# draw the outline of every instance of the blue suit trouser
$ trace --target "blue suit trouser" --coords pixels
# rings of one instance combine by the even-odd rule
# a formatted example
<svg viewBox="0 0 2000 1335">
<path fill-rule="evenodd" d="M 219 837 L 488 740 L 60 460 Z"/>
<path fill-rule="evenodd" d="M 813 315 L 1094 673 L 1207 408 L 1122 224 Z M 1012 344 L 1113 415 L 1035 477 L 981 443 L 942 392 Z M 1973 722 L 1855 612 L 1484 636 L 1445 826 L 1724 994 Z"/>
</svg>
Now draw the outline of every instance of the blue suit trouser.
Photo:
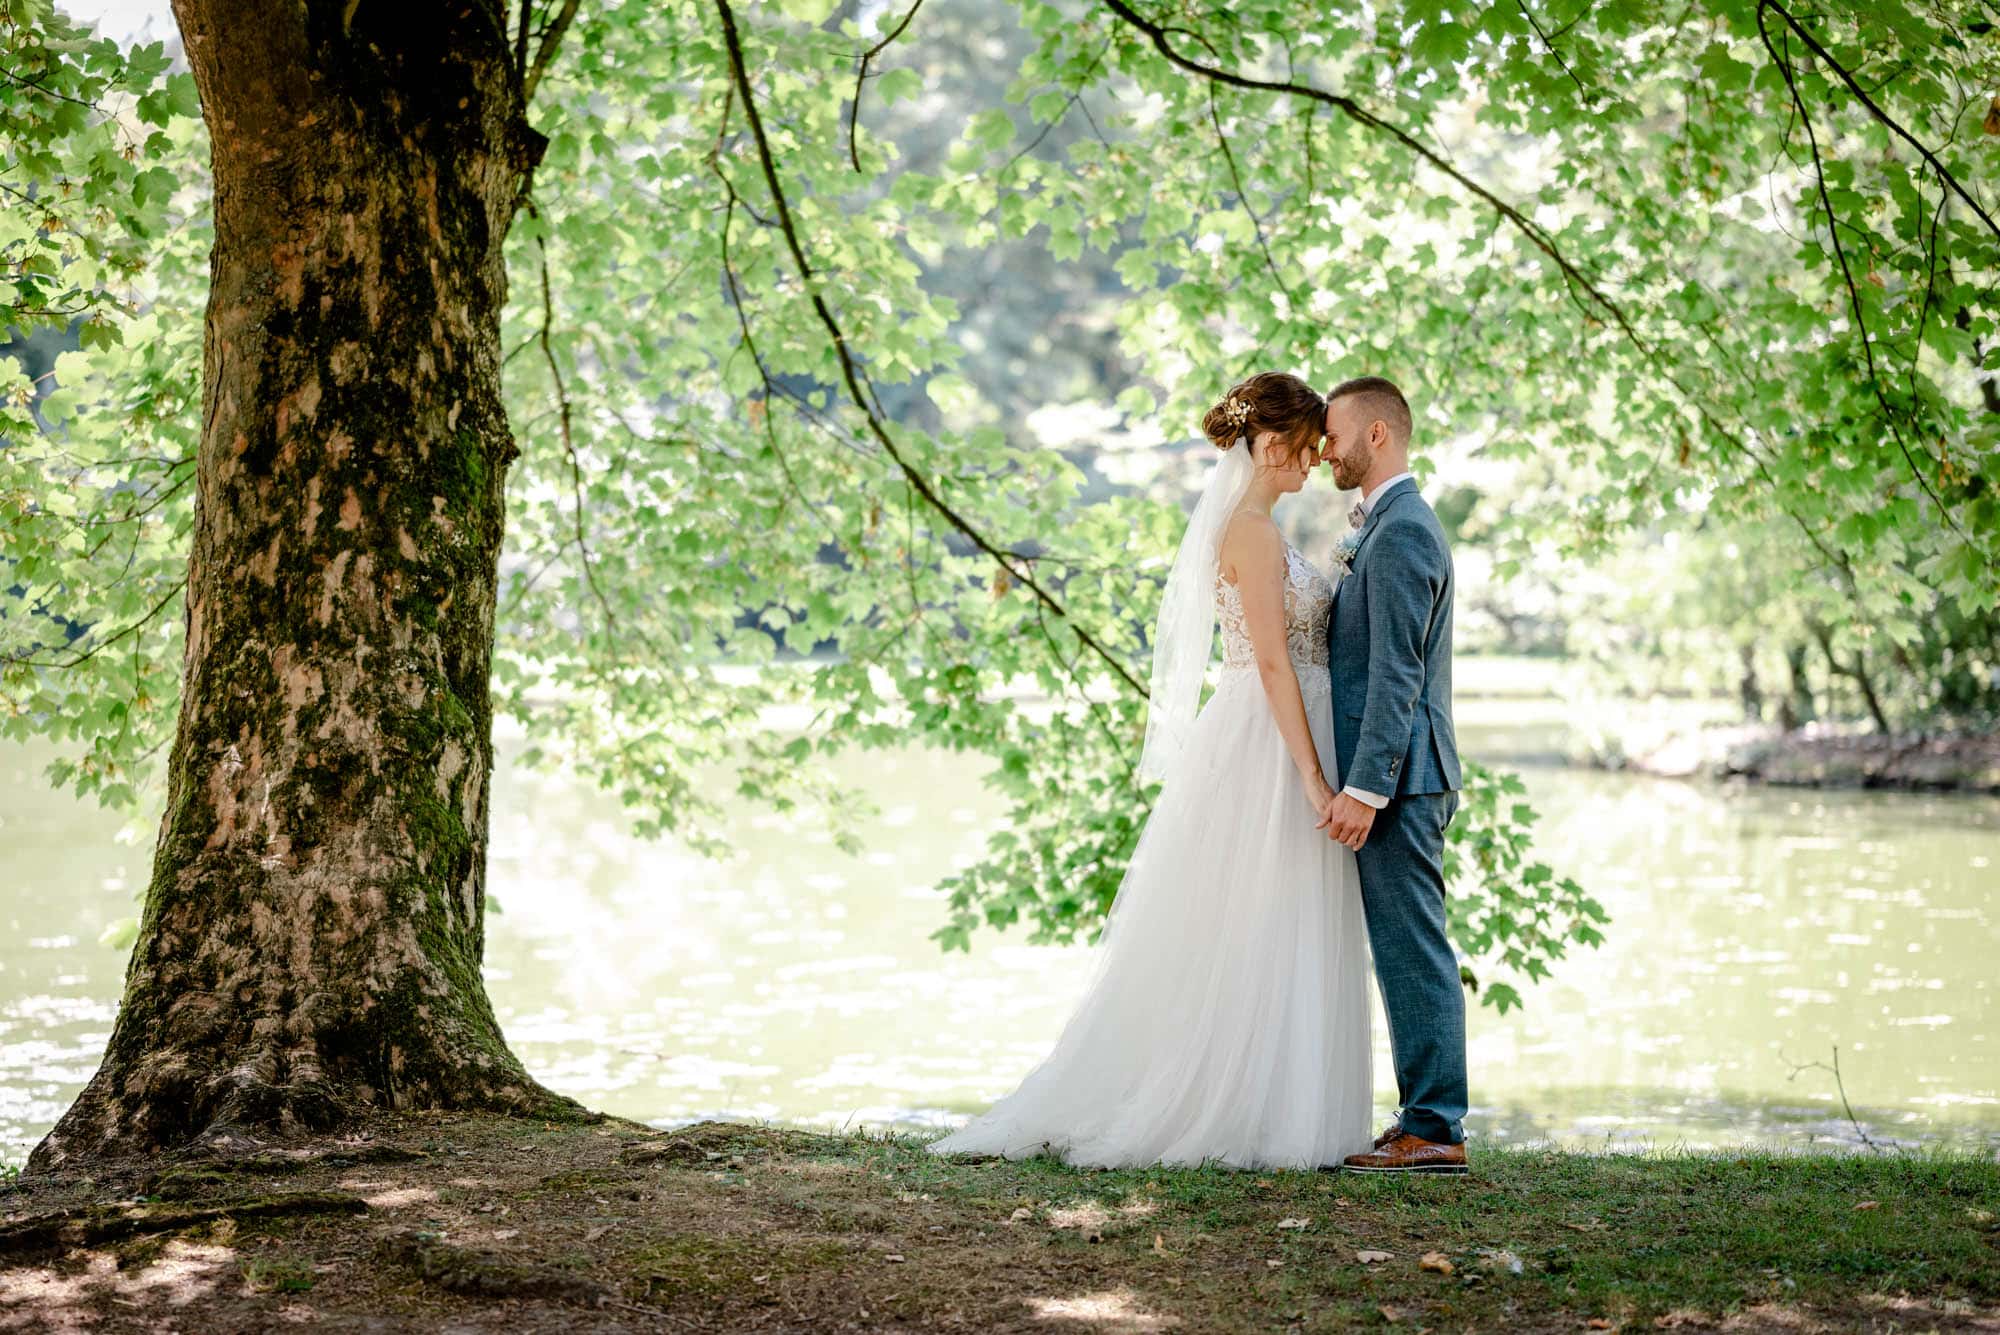
<svg viewBox="0 0 2000 1335">
<path fill-rule="evenodd" d="M 1374 966 L 1388 1021 L 1403 1129 L 1432 1142 L 1457 1143 L 1464 1139 L 1461 1120 L 1467 1110 L 1465 1001 L 1456 956 L 1448 936 L 1442 857 L 1445 832 L 1460 803 L 1456 792 L 1398 796 L 1377 814 L 1368 838 L 1356 856 Z"/>
</svg>

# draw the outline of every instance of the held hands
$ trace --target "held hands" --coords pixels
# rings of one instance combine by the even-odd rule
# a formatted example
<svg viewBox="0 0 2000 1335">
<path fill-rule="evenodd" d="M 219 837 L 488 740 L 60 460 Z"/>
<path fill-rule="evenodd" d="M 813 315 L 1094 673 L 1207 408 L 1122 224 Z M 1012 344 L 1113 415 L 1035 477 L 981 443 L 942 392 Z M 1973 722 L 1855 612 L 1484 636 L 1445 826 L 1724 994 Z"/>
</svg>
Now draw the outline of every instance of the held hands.
<svg viewBox="0 0 2000 1335">
<path fill-rule="evenodd" d="M 1364 847 L 1377 812 L 1374 808 L 1345 793 L 1339 793 L 1322 811 L 1322 816 L 1316 828 L 1326 829 L 1330 838 L 1356 851 Z"/>
</svg>

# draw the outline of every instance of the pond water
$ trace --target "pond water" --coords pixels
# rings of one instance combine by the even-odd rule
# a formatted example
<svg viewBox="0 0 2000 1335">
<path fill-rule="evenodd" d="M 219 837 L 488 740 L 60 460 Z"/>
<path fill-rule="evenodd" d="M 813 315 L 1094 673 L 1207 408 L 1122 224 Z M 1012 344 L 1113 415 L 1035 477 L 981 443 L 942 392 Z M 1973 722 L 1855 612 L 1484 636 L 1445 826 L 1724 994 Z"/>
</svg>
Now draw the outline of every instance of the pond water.
<svg viewBox="0 0 2000 1335">
<path fill-rule="evenodd" d="M 2000 1150 L 1999 802 L 1988 798 L 1734 788 L 1546 766 L 1525 768 L 1544 857 L 1591 888 L 1611 914 L 1604 947 L 1574 952 L 1507 1017 L 1477 1006 L 1471 1015 L 1472 1135 L 1600 1148 L 1738 1145 L 1839 1146 L 1859 1143 L 1827 1069 L 1835 1048 L 1853 1113 L 1871 1138 Z M 854 857 L 770 814 L 742 813 L 739 858 L 722 864 L 629 836 L 614 800 L 583 783 L 504 767 L 496 782 L 491 885 L 504 911 L 489 924 L 488 986 L 514 1047 L 541 1080 L 589 1105 L 660 1124 L 712 1115 L 836 1126 L 935 1125 L 965 1116 L 1008 1089 L 1046 1050 L 1087 976 L 1088 952 L 987 935 L 970 954 L 942 954 L 927 938 L 942 916 L 937 881 L 977 853 L 1002 806 L 979 787 L 977 761 L 916 750 L 847 761 L 882 810 Z M 0 1160 L 17 1164 L 94 1069 L 116 1005 L 125 952 L 97 943 L 104 924 L 130 914 L 152 842 L 115 843 L 116 818 L 47 789 L 40 748 L 0 747 L 0 923 Z M 1502 706 L 1464 728 L 1474 754 L 1506 750 L 1520 711 Z M 1378 1003 L 1376 1086 L 1385 1114 L 1394 1090 Z"/>
</svg>

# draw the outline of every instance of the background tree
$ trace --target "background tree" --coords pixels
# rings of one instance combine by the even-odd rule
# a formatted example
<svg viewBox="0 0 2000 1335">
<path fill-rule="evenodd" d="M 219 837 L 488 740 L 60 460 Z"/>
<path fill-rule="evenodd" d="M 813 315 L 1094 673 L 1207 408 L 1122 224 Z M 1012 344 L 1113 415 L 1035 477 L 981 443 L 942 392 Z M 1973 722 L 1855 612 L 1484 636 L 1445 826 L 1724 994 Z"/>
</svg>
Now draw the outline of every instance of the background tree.
<svg viewBox="0 0 2000 1335">
<path fill-rule="evenodd" d="M 506 468 L 515 452 L 501 400 L 499 326 L 506 285 L 501 243 L 542 140 L 524 122 L 525 67 L 495 6 L 428 15 L 320 7 L 273 16 L 251 6 L 188 0 L 176 10 L 210 132 L 214 222 L 191 550 L 182 584 L 186 645 L 167 801 L 139 935 L 110 1044 L 95 1078 L 35 1153 L 38 1167 L 57 1168 L 72 1157 L 218 1137 L 242 1126 L 327 1127 L 359 1104 L 555 1109 L 564 1103 L 529 1079 L 502 1040 L 479 974 L 491 742 L 488 686 Z M 28 76 L 62 68 L 57 52 L 25 42 Z M 91 626 L 68 651 L 72 661 L 113 645 Z"/>
<path fill-rule="evenodd" d="M 1323 384 L 1362 370 L 1396 375 L 1413 388 L 1427 455 L 1561 466 L 1560 484 L 1510 505 L 1495 535 L 1519 562 L 1534 544 L 1594 560 L 1633 535 L 1700 522 L 1783 534 L 1773 541 L 1829 591 L 1835 656 L 1865 632 L 1913 646 L 1942 608 L 1971 623 L 1992 612 L 1999 466 L 1989 395 L 1999 242 L 1980 184 L 1978 130 L 1999 72 L 1986 10 L 1948 15 L 1917 4 L 1583 1 L 1477 7 L 1423 0 L 1329 11 L 1275 0 L 1221 11 L 1108 2 L 907 8 L 530 5 L 458 54 L 465 109 L 404 92 L 394 78 L 422 36 L 378 34 L 357 45 L 335 15 L 312 17 L 294 50 L 329 64 L 337 96 L 365 109 L 312 122 L 386 146 L 358 168 L 383 225 L 411 242 L 350 242 L 338 207 L 302 211 L 334 230 L 308 259 L 340 307 L 389 290 L 339 266 L 356 243 L 467 314 L 455 336 L 422 290 L 391 314 L 410 359 L 374 341 L 368 404 L 335 390 L 331 350 L 296 329 L 280 371 L 210 361 L 239 397 L 213 398 L 278 465 L 305 373 L 324 356 L 313 421 L 380 444 L 376 491 L 348 530 L 324 489 L 319 551 L 271 537 L 303 532 L 302 495 L 257 494 L 238 569 L 272 569 L 274 608 L 322 592 L 341 545 L 356 552 L 334 584 L 336 617 L 211 639 L 201 579 L 220 578 L 194 534 L 196 581 L 179 588 L 191 522 L 189 487 L 253 486 L 230 435 L 197 418 L 189 316 L 205 278 L 206 181 L 186 84 L 159 82 L 161 54 L 78 40 L 42 3 L 9 0 L 11 142 L 1 183 L 32 203 L 3 236 L 8 319 L 26 331 L 74 305 L 88 345 L 34 385 L 17 380 L 3 421 L 7 556 L 17 581 L 0 622 L 14 731 L 65 739 L 57 778 L 127 802 L 176 716 L 225 759 L 244 726 L 282 737 L 289 671 L 344 671 L 354 645 L 402 625 L 410 642 L 351 680 L 360 753 L 395 754 L 331 828 L 398 841 L 429 905 L 479 852 L 487 718 L 476 705 L 477 612 L 492 626 L 495 703 L 528 731 L 527 761 L 574 765 L 619 793 L 637 821 L 713 846 L 724 801 L 818 807 L 844 831 L 858 796 L 830 785 L 816 759 L 847 747 L 913 742 L 978 750 L 1014 806 L 986 860 L 954 881 L 941 941 L 1025 921 L 1040 940 L 1088 934 L 1101 922 L 1142 819 L 1148 794 L 1133 779 L 1146 631 L 1178 517 L 1173 486 L 1202 456 L 1161 448 L 1160 499 L 1110 486 L 1111 452 L 1091 470 L 1045 444 L 1023 411 L 1110 387 L 1125 444 L 1176 442 L 1217 390 L 1252 366 L 1289 366 Z M 1475 778 L 1454 833 L 1458 940 L 1502 1008 L 1602 911 L 1524 851 L 1529 812 L 1500 777 Z M 216 291 L 281 321 L 292 254 L 231 252 L 255 232 L 219 230 Z M 171 783 L 161 861 L 222 827 L 208 788 Z M 1000 60 L 1014 79 L 997 105 L 972 106 L 965 54 Z M 212 652 L 267 659 L 215 706 L 229 685 L 192 669 Z M 158 872 L 135 959 L 147 960 L 176 902 Z M 364 467 L 319 443 L 282 460 L 301 488 L 315 470 Z M 530 96 L 548 145 L 519 211 Z M 411 785 L 459 746 L 455 802 Z M 386 1087 L 343 1065 L 324 1092 L 353 1100 Z M 405 1086 L 408 1098 L 482 1099 L 478 1081 Z M 1045 333 L 1000 321 L 995 310 L 1061 310 Z M 453 871 L 423 862 L 433 804 Z M 230 834 L 247 858 L 272 828 L 257 819 Z M 451 924 L 476 952 L 479 897 Z M 468 1051 L 494 1056 L 468 1001 Z M 367 553 L 372 600 L 344 583 Z"/>
</svg>

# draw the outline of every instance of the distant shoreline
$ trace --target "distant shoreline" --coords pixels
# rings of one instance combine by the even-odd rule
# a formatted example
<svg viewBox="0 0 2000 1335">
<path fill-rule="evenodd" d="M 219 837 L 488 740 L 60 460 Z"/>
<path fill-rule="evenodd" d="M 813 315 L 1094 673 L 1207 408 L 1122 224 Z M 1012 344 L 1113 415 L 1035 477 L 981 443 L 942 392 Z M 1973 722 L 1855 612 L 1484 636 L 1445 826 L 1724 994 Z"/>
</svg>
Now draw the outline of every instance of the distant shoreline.
<svg viewBox="0 0 2000 1335">
<path fill-rule="evenodd" d="M 1624 756 L 1602 753 L 1587 758 L 1589 763 L 1603 769 L 1624 769 L 1663 777 L 1733 779 L 1782 787 L 1845 788 L 2000 794 L 2000 734 L 1921 735 L 1862 732 L 1837 726 L 1814 725 L 1787 733 L 1762 725 L 1706 728 Z"/>
</svg>

